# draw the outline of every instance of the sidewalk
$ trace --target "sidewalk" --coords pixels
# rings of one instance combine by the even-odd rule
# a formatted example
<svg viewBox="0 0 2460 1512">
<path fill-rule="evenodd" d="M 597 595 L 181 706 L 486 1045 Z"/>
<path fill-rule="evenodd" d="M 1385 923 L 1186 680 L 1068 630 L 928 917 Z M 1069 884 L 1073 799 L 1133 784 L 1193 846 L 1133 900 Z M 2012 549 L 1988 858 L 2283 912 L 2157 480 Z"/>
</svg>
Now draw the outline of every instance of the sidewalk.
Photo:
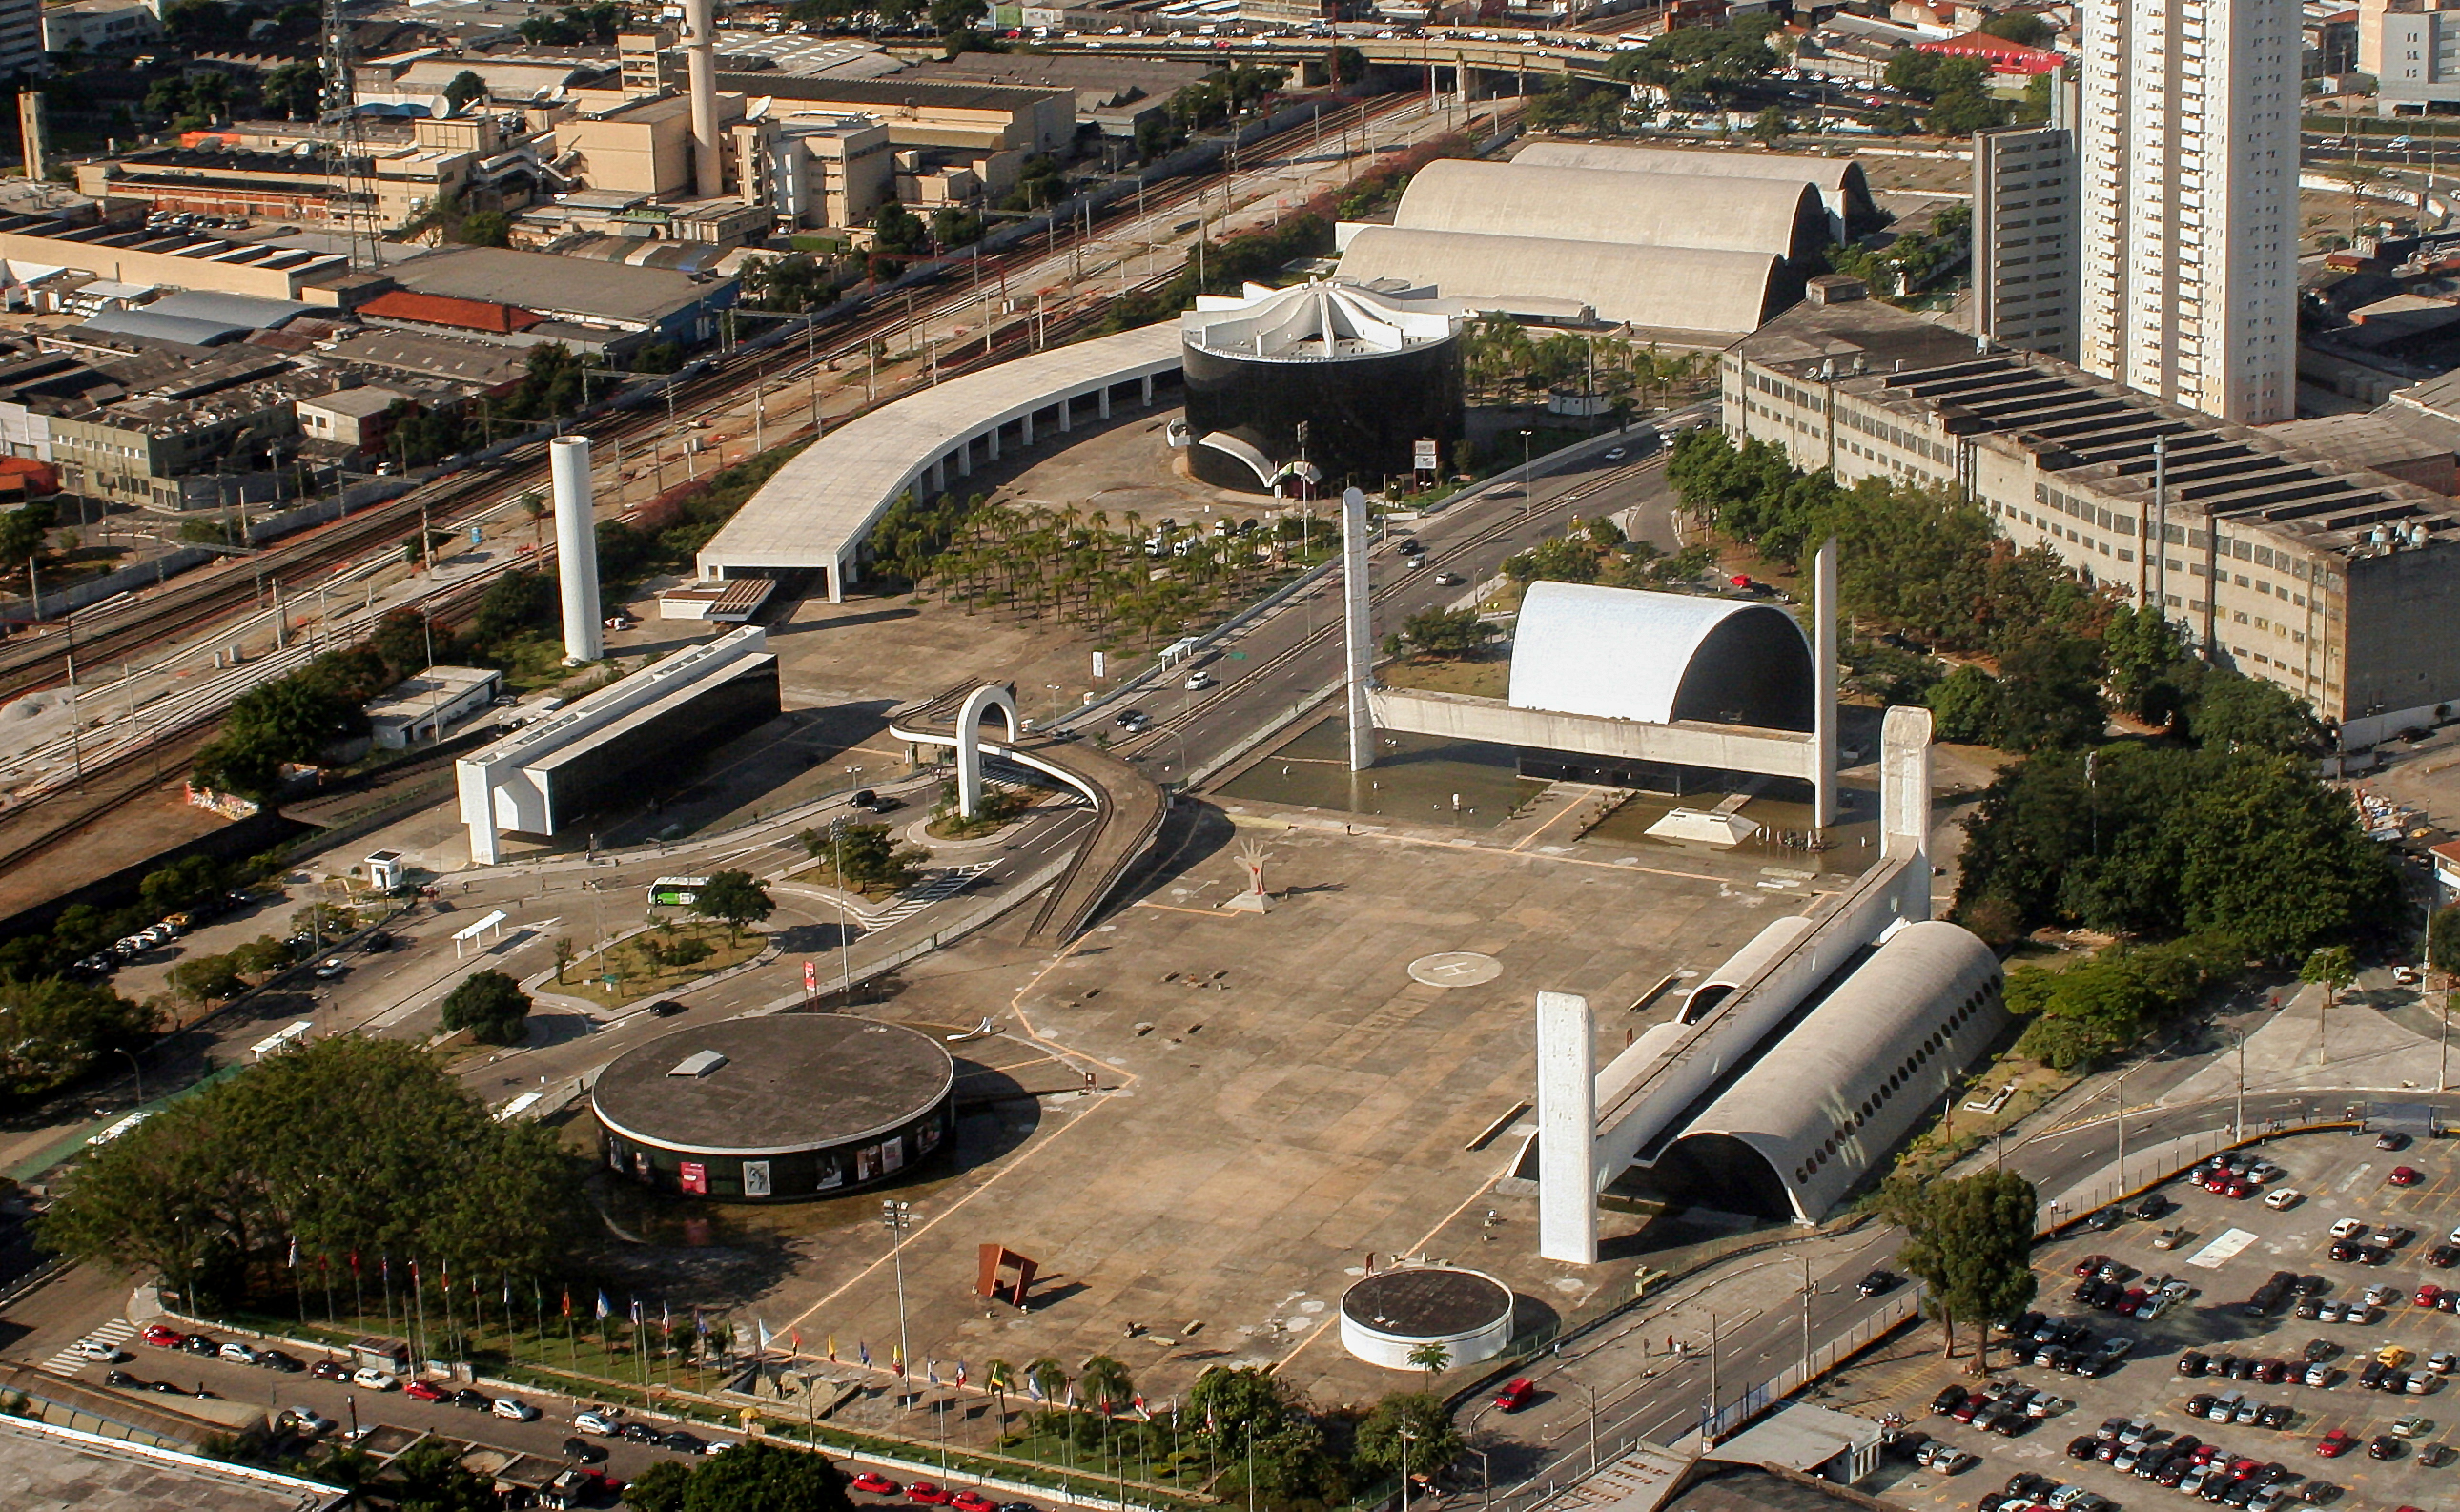
<svg viewBox="0 0 2460 1512">
<path fill-rule="evenodd" d="M 2246 1038 L 2244 1051 L 2245 1091 L 2432 1090 L 2441 1083 L 2440 1042 L 2402 1026 L 2381 1006 L 2365 1000 L 2344 1000 L 2324 1011 L 2320 1038 L 2317 1014 L 2322 989 L 2312 984 L 2301 987 L 2272 1018 Z M 2238 1088 L 2237 1056 L 2224 1049 L 2205 1067 L 2176 1085 L 2158 1101 L 2163 1103 L 2190 1103 L 2233 1096 Z M 2319 1057 L 2319 1038 L 2329 1053 Z"/>
</svg>

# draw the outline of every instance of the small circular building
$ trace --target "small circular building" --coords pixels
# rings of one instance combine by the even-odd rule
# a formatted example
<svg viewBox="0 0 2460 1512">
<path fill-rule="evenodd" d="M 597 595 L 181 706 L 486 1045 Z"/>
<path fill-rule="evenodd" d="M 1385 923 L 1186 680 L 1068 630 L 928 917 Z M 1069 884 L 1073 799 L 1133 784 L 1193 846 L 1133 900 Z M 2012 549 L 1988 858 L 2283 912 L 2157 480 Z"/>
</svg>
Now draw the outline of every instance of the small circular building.
<svg viewBox="0 0 2460 1512">
<path fill-rule="evenodd" d="M 660 1191 L 722 1199 L 774 1201 L 841 1193 L 887 1180 L 932 1156 L 954 1135 L 954 1061 L 938 1040 L 907 1027 L 840 1015 L 785 1014 L 727 1020 L 670 1033 L 626 1053 L 603 1071 L 592 1091 L 592 1109 L 603 1130 L 603 1153 L 611 1169 Z"/>
<path fill-rule="evenodd" d="M 1383 478 L 1411 473 L 1418 441 L 1433 441 L 1446 463 L 1463 433 L 1463 380 L 1457 319 L 1424 304 L 1347 284 L 1314 282 L 1283 290 L 1250 289 L 1241 299 L 1207 298 L 1181 317 L 1183 370 L 1191 472 L 1215 486 L 1286 494 L 1337 495 L 1344 485 L 1378 486 Z"/>
<path fill-rule="evenodd" d="M 1390 1369 L 1418 1369 L 1410 1356 L 1413 1350 L 1431 1343 L 1444 1347 L 1452 1366 L 1474 1363 L 1499 1355 L 1509 1343 L 1515 1301 L 1511 1289 L 1489 1275 L 1463 1268 L 1428 1266 L 1389 1270 L 1362 1279 L 1345 1292 L 1340 1303 L 1342 1342 L 1356 1358 Z"/>
</svg>

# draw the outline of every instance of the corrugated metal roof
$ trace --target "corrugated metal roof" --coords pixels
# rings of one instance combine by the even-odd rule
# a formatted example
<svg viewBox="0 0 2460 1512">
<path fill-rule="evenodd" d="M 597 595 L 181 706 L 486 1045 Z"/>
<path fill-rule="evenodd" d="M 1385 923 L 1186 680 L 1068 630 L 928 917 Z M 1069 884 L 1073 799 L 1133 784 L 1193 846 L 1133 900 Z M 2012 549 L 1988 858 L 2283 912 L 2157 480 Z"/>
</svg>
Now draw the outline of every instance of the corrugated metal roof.
<svg viewBox="0 0 2460 1512">
<path fill-rule="evenodd" d="M 501 334 L 517 333 L 541 324 L 543 318 L 532 311 L 509 304 L 394 289 L 362 304 L 358 312 L 364 317 Z"/>
</svg>

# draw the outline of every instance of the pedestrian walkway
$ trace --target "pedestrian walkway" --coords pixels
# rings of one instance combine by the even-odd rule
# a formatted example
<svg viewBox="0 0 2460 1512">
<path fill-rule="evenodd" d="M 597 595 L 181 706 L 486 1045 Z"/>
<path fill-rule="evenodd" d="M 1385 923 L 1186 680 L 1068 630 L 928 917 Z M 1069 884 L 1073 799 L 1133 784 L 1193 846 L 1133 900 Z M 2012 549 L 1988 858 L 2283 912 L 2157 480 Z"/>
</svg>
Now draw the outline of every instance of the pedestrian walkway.
<svg viewBox="0 0 2460 1512">
<path fill-rule="evenodd" d="M 869 929 L 877 930 L 887 927 L 920 913 L 933 903 L 959 892 L 994 865 L 991 861 L 980 861 L 934 874 L 921 885 L 898 895 L 888 908 L 875 914 L 858 914 Z"/>
<path fill-rule="evenodd" d="M 116 1318 L 95 1329 L 77 1341 L 60 1350 L 40 1364 L 39 1370 L 62 1377 L 74 1377 L 90 1361 L 81 1352 L 87 1344 L 101 1344 L 116 1351 L 138 1333 L 136 1325 L 124 1319 Z"/>
</svg>

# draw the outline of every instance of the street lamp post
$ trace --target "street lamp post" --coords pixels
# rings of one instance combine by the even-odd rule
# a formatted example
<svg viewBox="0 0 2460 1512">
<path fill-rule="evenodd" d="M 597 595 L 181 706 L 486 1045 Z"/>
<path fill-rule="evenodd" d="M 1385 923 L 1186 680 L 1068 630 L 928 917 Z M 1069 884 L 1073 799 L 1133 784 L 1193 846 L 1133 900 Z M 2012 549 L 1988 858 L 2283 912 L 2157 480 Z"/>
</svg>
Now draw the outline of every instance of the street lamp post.
<svg viewBox="0 0 2460 1512">
<path fill-rule="evenodd" d="M 1524 428 L 1518 432 L 1523 442 L 1524 457 L 1522 495 L 1524 511 L 1534 510 L 1534 499 L 1531 494 L 1531 457 L 1530 452 L 1533 430 Z"/>
<path fill-rule="evenodd" d="M 903 1232 L 911 1226 L 910 1205 L 904 1202 L 884 1199 L 881 1204 L 881 1221 L 891 1233 L 899 1314 L 899 1356 L 901 1371 L 901 1396 L 904 1384 L 910 1381 L 910 1354 L 908 1350 L 905 1293 L 901 1269 L 901 1240 Z"/>
<path fill-rule="evenodd" d="M 2116 1105 L 2115 1123 L 2117 1179 L 2115 1193 L 2123 1193 L 2126 1188 L 2125 1166 L 2124 1084 L 2127 1072 L 2122 1071 L 2117 1077 L 2113 1087 Z"/>
<path fill-rule="evenodd" d="M 130 1061 L 136 1084 L 136 1104 L 141 1106 L 145 1100 L 142 1081 L 141 1068 L 133 1052 L 121 1046 L 117 1051 Z"/>
</svg>

